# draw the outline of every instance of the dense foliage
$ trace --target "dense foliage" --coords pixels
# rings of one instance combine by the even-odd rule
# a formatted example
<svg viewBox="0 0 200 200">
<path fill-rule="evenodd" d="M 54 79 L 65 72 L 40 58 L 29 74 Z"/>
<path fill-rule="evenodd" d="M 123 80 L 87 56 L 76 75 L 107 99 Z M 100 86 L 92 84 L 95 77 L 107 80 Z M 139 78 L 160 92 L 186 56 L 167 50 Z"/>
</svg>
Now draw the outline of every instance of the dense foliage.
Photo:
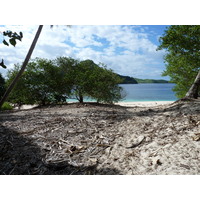
<svg viewBox="0 0 200 200">
<path fill-rule="evenodd" d="M 5 91 L 5 80 L 1 74 L 0 75 L 0 99 L 2 97 Z"/>
<path fill-rule="evenodd" d="M 116 74 L 109 70 L 102 64 L 97 65 L 91 60 L 80 61 L 72 58 L 63 57 L 59 57 L 58 59 L 52 60 L 37 58 L 33 60 L 28 64 L 26 69 L 24 73 L 11 93 L 9 97 L 9 101 L 16 104 L 20 105 L 25 104 L 37 104 L 42 105 L 62 102 L 66 102 L 67 98 L 73 97 L 77 98 L 79 102 L 83 102 L 84 97 L 89 97 L 98 101 L 108 103 L 116 102 L 123 98 L 121 92 L 122 88 L 118 86 L 121 80 Z M 20 65 L 15 65 L 14 69 L 9 71 L 7 76 L 8 76 L 7 84 L 8 86 L 20 69 Z"/>
<path fill-rule="evenodd" d="M 19 105 L 28 104 L 36 104 L 43 105 L 55 102 L 60 102 L 64 100 L 65 94 L 69 93 L 68 82 L 66 81 L 60 68 L 53 64 L 51 60 L 37 58 L 29 63 L 24 73 L 9 96 L 9 102 L 15 103 Z M 14 69 L 8 72 L 8 79 L 7 84 L 9 85 L 19 71 L 20 66 L 16 64 Z"/>
<path fill-rule="evenodd" d="M 91 60 L 86 60 L 78 63 L 71 71 L 71 77 L 73 77 L 72 83 L 73 81 L 72 95 L 73 95 L 80 101 L 78 102 L 83 102 L 83 97 L 86 96 L 97 100 L 97 102 L 101 102 L 110 103 L 119 101 L 122 97 L 121 94 L 122 88 L 118 86 L 121 80 L 116 74 L 111 71 L 113 70 L 109 70 L 102 64 L 97 65 Z"/>
<path fill-rule="evenodd" d="M 184 97 L 187 92 L 190 88 L 194 81 L 200 69 L 200 25 L 174 25 L 169 27 L 168 27 L 163 35 L 160 39 L 160 45 L 158 50 L 165 49 L 167 53 L 164 58 L 166 65 L 166 69 L 163 73 L 163 76 L 170 76 L 171 82 L 176 83 L 174 90 L 176 93 L 177 97 L 181 98 Z"/>
</svg>

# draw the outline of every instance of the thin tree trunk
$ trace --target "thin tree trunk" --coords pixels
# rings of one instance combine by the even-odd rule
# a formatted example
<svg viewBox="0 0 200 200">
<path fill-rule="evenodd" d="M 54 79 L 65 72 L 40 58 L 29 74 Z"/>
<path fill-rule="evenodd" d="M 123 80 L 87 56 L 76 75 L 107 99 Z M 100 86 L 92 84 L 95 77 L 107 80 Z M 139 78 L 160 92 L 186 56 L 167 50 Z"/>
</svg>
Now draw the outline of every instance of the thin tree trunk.
<svg viewBox="0 0 200 200">
<path fill-rule="evenodd" d="M 197 99 L 198 97 L 199 88 L 200 84 L 200 71 L 199 71 L 194 82 L 189 90 L 186 95 L 185 98 L 193 98 Z"/>
<path fill-rule="evenodd" d="M 0 109 L 1 107 L 14 87 L 23 73 L 31 57 L 31 56 L 36 44 L 42 30 L 43 26 L 44 25 L 39 25 L 39 26 L 33 41 L 27 54 L 22 66 L 20 70 L 13 81 L 12 82 L 9 86 L 5 93 L 0 102 Z"/>
<path fill-rule="evenodd" d="M 82 94 L 79 94 L 79 102 L 82 103 L 83 103 L 83 98 Z"/>
</svg>

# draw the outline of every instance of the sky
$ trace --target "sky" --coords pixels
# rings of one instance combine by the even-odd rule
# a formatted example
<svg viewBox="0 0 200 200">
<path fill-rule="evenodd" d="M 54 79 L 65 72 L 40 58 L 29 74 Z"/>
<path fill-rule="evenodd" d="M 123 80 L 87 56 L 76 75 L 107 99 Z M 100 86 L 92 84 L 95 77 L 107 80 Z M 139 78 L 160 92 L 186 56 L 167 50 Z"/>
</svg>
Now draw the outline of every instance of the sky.
<svg viewBox="0 0 200 200">
<path fill-rule="evenodd" d="M 90 59 L 97 63 L 104 63 L 110 69 L 119 74 L 137 78 L 150 79 L 164 79 L 169 80 L 169 77 L 162 77 L 161 75 L 165 68 L 163 57 L 165 53 L 164 51 L 156 51 L 159 44 L 159 38 L 164 32 L 167 26 L 163 25 L 73 25 L 69 27 L 61 25 L 55 26 L 51 29 L 49 25 L 45 25 L 43 29 L 35 49 L 32 55 L 32 59 L 36 57 L 54 59 L 57 57 L 62 56 L 70 57 L 81 60 Z M 15 31 L 18 33 L 23 31 L 23 37 L 22 42 L 18 41 L 16 47 L 10 46 L 9 47 L 2 44 L 3 37 L 0 34 L 0 60 L 3 59 L 8 68 L 6 69 L 12 69 L 15 63 L 22 63 L 31 44 L 38 27 L 33 25 L 2 25 L 0 28 L 0 32 L 7 30 Z M 0 72 L 5 76 L 8 71 L 0 67 Z"/>
</svg>

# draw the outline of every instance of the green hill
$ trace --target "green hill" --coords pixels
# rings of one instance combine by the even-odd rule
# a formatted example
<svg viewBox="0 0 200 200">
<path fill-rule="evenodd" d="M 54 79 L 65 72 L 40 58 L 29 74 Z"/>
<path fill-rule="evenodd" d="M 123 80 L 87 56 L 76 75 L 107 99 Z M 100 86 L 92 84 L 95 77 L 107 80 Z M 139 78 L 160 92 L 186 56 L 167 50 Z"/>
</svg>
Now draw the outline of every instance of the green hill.
<svg viewBox="0 0 200 200">
<path fill-rule="evenodd" d="M 138 84 L 138 83 L 133 77 L 125 76 L 124 76 L 117 74 L 123 81 L 122 80 L 121 84 Z"/>
<path fill-rule="evenodd" d="M 139 83 L 169 83 L 169 81 L 163 80 L 159 79 L 161 80 L 149 79 L 141 79 L 135 78 L 135 80 Z"/>
<path fill-rule="evenodd" d="M 117 74 L 123 81 L 119 84 L 131 84 L 146 83 L 169 83 L 169 81 L 158 79 L 160 80 L 150 79 L 142 79 L 134 78 L 129 76 L 125 76 Z"/>
</svg>

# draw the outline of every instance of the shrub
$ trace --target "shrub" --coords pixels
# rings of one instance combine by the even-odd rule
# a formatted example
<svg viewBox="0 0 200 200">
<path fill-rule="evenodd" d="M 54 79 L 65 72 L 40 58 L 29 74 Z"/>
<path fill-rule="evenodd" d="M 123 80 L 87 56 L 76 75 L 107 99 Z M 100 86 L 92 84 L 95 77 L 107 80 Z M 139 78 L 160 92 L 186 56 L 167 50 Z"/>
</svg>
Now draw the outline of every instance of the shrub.
<svg viewBox="0 0 200 200">
<path fill-rule="evenodd" d="M 2 105 L 1 110 L 12 110 L 13 108 L 13 107 L 10 103 L 6 102 Z"/>
</svg>

